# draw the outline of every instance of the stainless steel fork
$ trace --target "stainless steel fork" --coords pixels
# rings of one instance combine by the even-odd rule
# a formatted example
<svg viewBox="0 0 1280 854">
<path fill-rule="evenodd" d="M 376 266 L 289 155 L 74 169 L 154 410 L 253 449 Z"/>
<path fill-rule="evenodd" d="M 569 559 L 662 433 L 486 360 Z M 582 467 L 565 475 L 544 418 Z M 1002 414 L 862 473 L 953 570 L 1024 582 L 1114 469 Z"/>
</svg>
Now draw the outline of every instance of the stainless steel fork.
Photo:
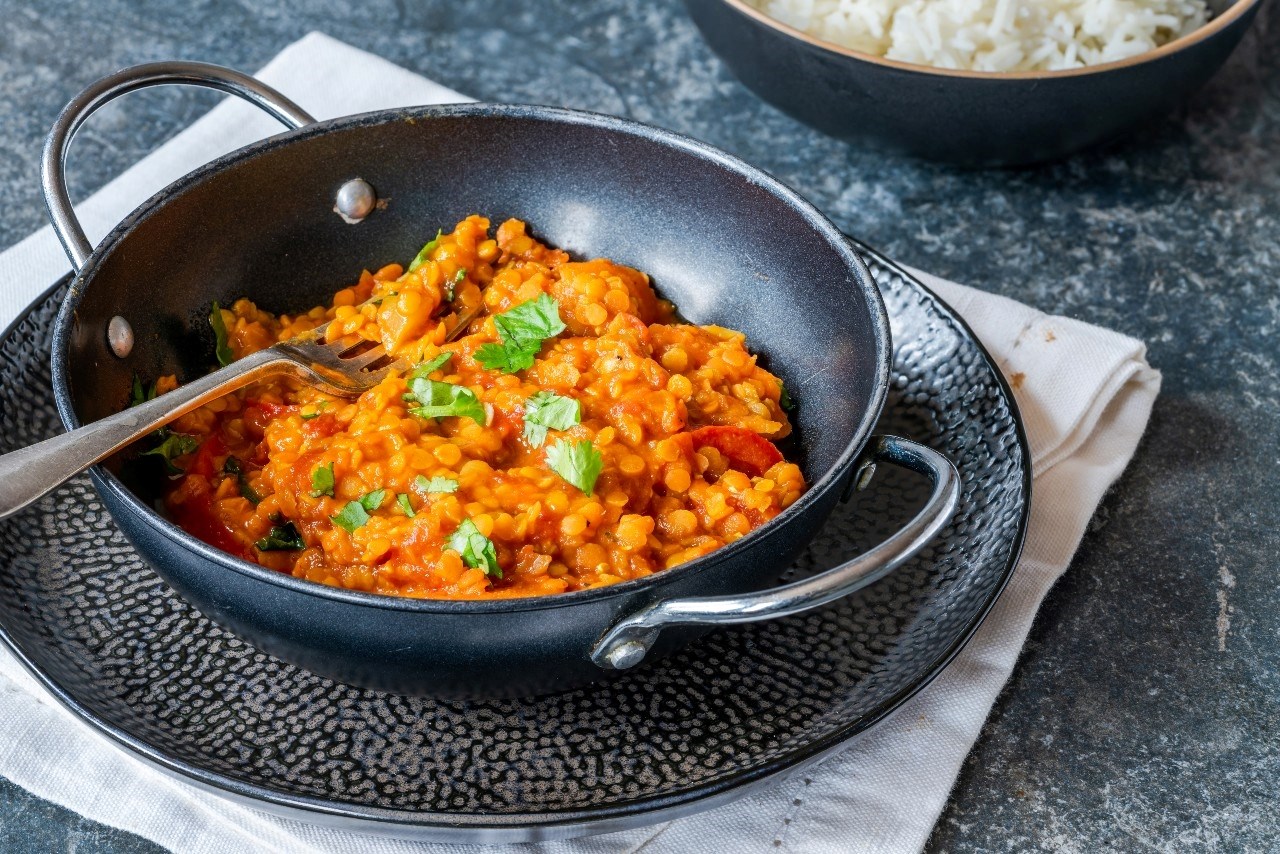
<svg viewBox="0 0 1280 854">
<path fill-rule="evenodd" d="M 247 356 L 165 394 L 79 428 L 0 457 L 0 519 L 20 510 L 78 473 L 190 411 L 232 391 L 271 376 L 288 375 L 335 395 L 354 398 L 383 379 L 391 365 L 378 365 L 387 360 L 382 345 L 361 349 L 368 341 L 354 337 L 324 343 L 324 326 L 315 330 Z"/>
</svg>

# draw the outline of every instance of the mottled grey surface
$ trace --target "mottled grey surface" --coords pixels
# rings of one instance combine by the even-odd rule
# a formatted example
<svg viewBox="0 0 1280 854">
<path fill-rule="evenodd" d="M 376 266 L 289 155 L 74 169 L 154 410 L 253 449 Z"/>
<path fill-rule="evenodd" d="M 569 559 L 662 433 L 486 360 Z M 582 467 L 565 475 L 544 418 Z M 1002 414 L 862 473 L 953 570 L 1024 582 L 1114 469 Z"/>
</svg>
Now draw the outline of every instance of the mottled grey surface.
<svg viewBox="0 0 1280 854">
<path fill-rule="evenodd" d="M 87 0 L 20 6 L 0 0 L 0 245 L 8 245 L 44 223 L 36 185 L 41 138 L 61 105 L 83 84 L 122 65 L 159 58 L 203 58 L 252 70 L 309 29 L 323 30 L 482 99 L 535 101 L 619 113 L 691 134 L 745 157 L 798 188 L 845 228 L 906 263 L 1144 338 L 1166 382 L 1147 437 L 1127 474 L 1105 502 L 1071 570 L 1049 595 L 1018 668 L 996 708 L 930 844 L 931 850 L 1273 850 L 1280 833 L 1276 792 L 1280 789 L 1280 504 L 1280 333 L 1280 16 L 1270 3 L 1228 67 L 1182 111 L 1115 148 L 1050 167 L 1013 172 L 968 172 L 889 158 L 823 138 L 757 101 L 708 52 L 676 2 L 339 2 L 251 3 L 217 0 L 184 3 Z M 82 194 L 96 187 L 213 104 L 207 94 L 147 92 L 97 116 L 80 137 L 71 160 L 72 188 Z M 0 844 L 12 849 L 135 851 L 151 848 L 139 839 L 101 828 L 5 784 L 0 787 Z"/>
</svg>

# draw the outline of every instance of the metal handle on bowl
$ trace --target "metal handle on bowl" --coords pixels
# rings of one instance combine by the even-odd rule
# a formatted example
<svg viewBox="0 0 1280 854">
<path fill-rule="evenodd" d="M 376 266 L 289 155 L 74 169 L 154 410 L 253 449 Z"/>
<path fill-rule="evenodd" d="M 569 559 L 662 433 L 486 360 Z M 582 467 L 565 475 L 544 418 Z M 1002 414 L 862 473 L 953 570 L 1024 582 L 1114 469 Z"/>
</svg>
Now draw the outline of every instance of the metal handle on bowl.
<svg viewBox="0 0 1280 854">
<path fill-rule="evenodd" d="M 664 627 L 686 624 L 716 625 L 754 622 L 800 613 L 834 601 L 877 581 L 919 552 L 946 525 L 955 511 L 960 495 L 960 477 L 954 465 L 939 453 L 910 440 L 892 436 L 873 437 L 854 474 L 859 489 L 865 487 L 878 463 L 890 463 L 930 477 L 934 487 L 926 504 L 910 522 L 881 545 L 820 575 L 768 590 L 747 595 L 678 599 L 656 602 L 616 622 L 598 641 L 591 652 L 592 661 L 603 669 L 622 670 L 640 664 Z"/>
<path fill-rule="evenodd" d="M 89 86 L 67 104 L 56 120 L 46 140 L 42 155 L 42 190 L 52 225 L 76 272 L 82 268 L 92 253 L 93 248 L 76 217 L 67 189 L 64 172 L 66 155 L 71 141 L 85 120 L 103 105 L 126 93 L 158 85 L 181 84 L 210 88 L 236 95 L 257 105 L 292 129 L 314 123 L 315 119 L 280 93 L 249 76 L 225 67 L 200 62 L 166 61 L 129 67 L 101 79 Z"/>
</svg>

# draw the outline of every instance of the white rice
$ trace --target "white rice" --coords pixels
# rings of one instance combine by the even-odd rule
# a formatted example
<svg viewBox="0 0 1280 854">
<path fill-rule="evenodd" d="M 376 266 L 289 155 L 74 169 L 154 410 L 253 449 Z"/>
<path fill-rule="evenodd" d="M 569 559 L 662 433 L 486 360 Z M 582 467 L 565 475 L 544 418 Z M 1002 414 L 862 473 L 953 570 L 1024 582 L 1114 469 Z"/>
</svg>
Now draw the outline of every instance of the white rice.
<svg viewBox="0 0 1280 854">
<path fill-rule="evenodd" d="M 1210 15 L 1205 0 L 745 0 L 749 4 L 776 19 L 819 38 L 863 53 L 934 67 L 988 71 L 1060 70 L 1119 60 L 1150 51 L 1203 25 Z"/>
</svg>

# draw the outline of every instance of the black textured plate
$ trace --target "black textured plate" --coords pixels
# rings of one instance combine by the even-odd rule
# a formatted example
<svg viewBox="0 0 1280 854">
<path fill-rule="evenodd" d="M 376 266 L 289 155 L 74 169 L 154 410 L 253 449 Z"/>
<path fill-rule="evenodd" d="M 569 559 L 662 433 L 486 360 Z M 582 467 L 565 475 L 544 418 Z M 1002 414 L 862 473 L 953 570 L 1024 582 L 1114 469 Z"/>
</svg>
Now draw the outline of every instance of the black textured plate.
<svg viewBox="0 0 1280 854">
<path fill-rule="evenodd" d="M 1010 392 L 981 345 L 941 301 L 881 256 L 860 246 L 885 296 L 896 346 L 893 381 L 883 429 L 923 441 L 950 456 L 962 474 L 963 494 L 955 520 L 921 556 L 861 593 L 808 615 L 717 632 L 682 652 L 601 686 L 525 701 L 445 702 L 372 692 L 332 683 L 258 652 L 194 611 L 143 565 L 100 505 L 85 475 L 0 525 L 0 637 L 57 698 L 88 724 L 144 758 L 190 782 L 291 817 L 407 837 L 478 842 L 530 840 L 611 831 L 663 820 L 732 800 L 778 774 L 815 762 L 883 718 L 930 681 L 970 637 L 1008 580 L 1021 549 L 1029 507 L 1030 455 Z M 60 286 L 39 299 L 0 339 L 0 452 L 30 444 L 62 430 L 49 391 L 49 329 L 62 293 Z M 885 470 L 871 488 L 840 507 L 789 576 L 821 571 L 883 539 L 924 503 L 925 479 Z"/>
</svg>

